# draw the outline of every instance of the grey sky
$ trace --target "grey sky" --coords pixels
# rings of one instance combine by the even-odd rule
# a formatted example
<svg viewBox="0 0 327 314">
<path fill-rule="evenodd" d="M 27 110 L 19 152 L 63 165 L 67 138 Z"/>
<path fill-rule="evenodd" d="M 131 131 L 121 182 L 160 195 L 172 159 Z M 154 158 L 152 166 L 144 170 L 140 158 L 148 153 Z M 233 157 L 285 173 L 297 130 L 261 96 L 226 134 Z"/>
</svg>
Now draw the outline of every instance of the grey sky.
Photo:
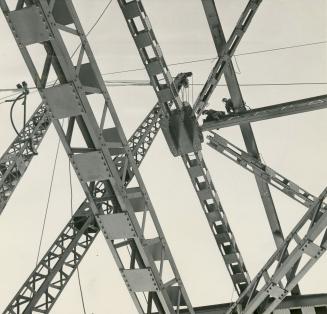
<svg viewBox="0 0 327 314">
<path fill-rule="evenodd" d="M 193 305 L 206 305 L 230 301 L 233 289 L 228 275 L 181 160 L 172 157 L 160 133 L 141 169 L 141 172 Z M 51 128 L 39 150 L 39 155 L 32 163 L 0 218 L 0 250 L 1 254 L 0 281 L 0 309 L 4 308 L 34 267 L 57 141 L 55 130 Z M 327 111 L 321 111 L 252 124 L 264 161 L 317 196 L 326 185 L 327 168 L 325 161 L 327 157 L 325 142 Z M 253 176 L 203 144 L 204 156 L 251 276 L 255 275 L 274 250 L 273 241 Z M 264 0 L 237 52 L 245 52 L 327 40 L 327 0 Z M 144 4 L 167 62 L 171 63 L 215 56 L 215 51 L 200 0 L 145 0 Z M 242 72 L 237 77 L 241 83 L 327 82 L 326 44 L 236 58 Z M 107 246 L 100 235 L 80 266 L 82 284 L 88 313 L 132 313 L 136 312 Z M 114 0 L 108 11 L 88 39 L 103 73 L 142 67 L 140 60 L 117 4 Z M 44 253 L 70 217 L 68 163 L 64 150 L 60 149 L 42 251 Z M 156 102 L 156 98 L 150 87 L 110 87 L 109 91 L 128 137 Z M 327 93 L 325 85 L 242 87 L 245 102 L 253 108 Z M 0 88 L 11 88 L 23 79 L 32 82 L 3 16 L 0 19 Z M 272 189 L 275 203 L 286 235 L 306 209 Z M 76 314 L 82 312 L 76 277 L 74 276 L 51 312 Z M 217 8 L 228 37 L 247 1 L 241 0 L 216 0 Z M 302 281 L 303 293 L 326 292 L 325 275 L 326 255 Z M 103 0 L 79 1 L 74 2 L 85 30 L 89 28 L 107 2 Z M 0 104 L 0 152 L 4 151 L 14 137 L 9 118 L 9 105 Z M 173 76 L 182 71 L 193 71 L 195 83 L 203 83 L 213 65 L 211 61 L 170 67 Z M 239 129 L 235 127 L 220 132 L 238 146 L 244 147 Z M 145 71 L 105 76 L 108 79 L 147 79 Z M 221 98 L 227 95 L 227 90 L 220 86 L 211 99 L 211 108 L 221 106 Z M 74 209 L 85 198 L 74 175 Z M 40 102 L 36 93 L 30 96 L 28 104 L 30 114 Z M 200 86 L 194 86 L 194 96 L 200 91 Z"/>
</svg>

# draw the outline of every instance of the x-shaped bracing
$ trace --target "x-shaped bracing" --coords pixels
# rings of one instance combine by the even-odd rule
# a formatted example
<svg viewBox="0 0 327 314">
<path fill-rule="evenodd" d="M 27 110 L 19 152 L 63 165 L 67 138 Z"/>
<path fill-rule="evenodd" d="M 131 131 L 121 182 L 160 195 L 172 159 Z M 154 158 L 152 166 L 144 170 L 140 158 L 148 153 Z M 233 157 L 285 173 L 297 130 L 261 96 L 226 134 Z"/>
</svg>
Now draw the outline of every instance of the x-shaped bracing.
<svg viewBox="0 0 327 314">
<path fill-rule="evenodd" d="M 250 1 L 242 15 L 229 41 L 225 46 L 222 30 L 215 39 L 214 29 L 211 27 L 218 53 L 222 53 L 209 78 L 195 105 L 196 111 L 198 115 L 204 109 L 205 105 L 217 84 L 223 72 L 224 72 L 233 101 L 237 108 L 240 110 L 244 109 L 244 105 L 230 58 L 235 50 L 240 40 L 247 28 L 255 12 L 261 1 Z M 190 175 L 195 188 L 203 191 L 207 189 L 208 186 L 213 187 L 212 182 L 207 180 L 204 176 L 204 181 L 198 180 L 201 176 L 198 171 L 201 169 L 207 172 L 201 153 L 197 151 L 189 154 L 184 154 L 183 158 L 184 162 L 188 168 L 195 168 L 191 170 L 198 173 L 195 175 L 189 170 Z M 131 1 L 127 3 L 120 1 L 123 12 L 129 4 L 129 9 L 125 10 L 125 16 L 128 21 L 129 22 L 140 15 L 133 15 L 134 14 L 139 12 L 144 14 L 145 12 L 141 3 L 141 1 Z M 162 111 L 167 114 L 171 107 L 181 111 L 183 106 L 174 93 L 171 83 L 172 83 L 169 75 L 169 71 L 166 71 L 164 77 L 166 81 L 166 85 L 172 94 L 172 106 L 161 106 Z M 255 142 L 250 125 L 242 128 L 243 135 L 249 151 L 253 156 L 258 157 L 258 154 Z M 208 19 L 210 27 L 216 23 L 220 24 L 218 16 L 212 15 L 215 11 L 214 3 L 211 1 L 203 1 L 203 3 Z M 144 16 L 145 35 L 147 35 L 139 41 L 152 39 L 156 42 L 152 29 L 145 14 Z M 169 96 L 162 92 L 158 100 L 161 100 L 161 104 L 169 103 Z M 57 61 L 52 59 L 52 52 L 48 54 L 47 63 L 44 68 L 50 67 L 50 59 L 53 63 L 57 63 Z M 159 45 L 155 47 L 155 52 L 157 52 L 161 62 L 165 62 L 161 54 L 160 56 Z M 85 89 L 87 93 L 97 92 L 96 88 L 89 86 Z M 128 166 L 121 164 L 125 178 L 128 174 Z M 288 258 L 287 250 L 284 250 L 281 261 Z M 134 32 L 138 30 L 133 26 L 129 29 L 137 35 L 140 35 L 140 32 Z M 219 199 L 217 199 L 217 213 L 221 211 Z M 61 25 L 61 30 L 67 30 L 73 33 L 72 29 L 68 30 L 67 26 Z M 74 125 L 74 119 L 70 119 L 70 128 L 72 129 Z M 281 230 L 277 230 L 279 234 L 279 238 L 275 237 L 276 242 L 280 241 Z M 20 0 L 17 8 L 20 9 L 24 2 Z M 42 88 L 43 79 L 46 75 L 42 75 L 40 83 Z M 207 204 L 203 202 L 204 208 L 208 208 L 211 203 Z M 91 141 L 89 134 L 86 133 L 87 141 Z M 88 150 L 79 149 L 78 152 L 88 152 Z M 161 64 L 160 63 L 155 65 L 165 67 L 165 63 Z M 144 54 L 143 56 L 143 61 L 148 61 Z M 54 5 L 56 1 L 52 1 L 49 6 Z M 258 183 L 260 189 L 266 189 Z M 271 222 L 276 223 L 276 219 L 271 219 Z M 70 132 L 67 132 L 67 137 L 70 138 Z M 236 290 L 239 292 L 245 288 L 242 285 L 242 289 Z M 202 199 L 199 195 L 200 201 L 205 201 L 206 199 Z M 128 10 L 134 5 L 135 6 L 133 10 Z M 82 66 L 81 59 L 78 67 Z M 154 87 L 156 82 L 152 80 L 153 85 Z M 211 188 L 211 192 L 215 193 L 214 189 Z M 127 16 L 126 17 L 126 12 L 132 15 Z M 266 206 L 269 206 L 271 211 L 271 203 Z M 149 34 L 150 38 L 144 38 Z M 149 73 L 149 69 L 147 68 L 149 75 L 154 73 Z M 291 289 L 297 286 L 294 284 Z M 74 149 L 72 146 L 72 151 L 74 154 Z M 278 229 L 278 224 L 274 226 Z M 267 204 L 267 200 L 263 202 Z M 227 227 L 228 223 L 225 222 Z M 219 46 L 219 40 L 221 41 Z M 166 102 L 162 100 L 167 100 Z M 203 189 L 202 187 L 207 187 Z M 278 219 L 276 215 L 277 220 L 278 223 Z"/>
</svg>

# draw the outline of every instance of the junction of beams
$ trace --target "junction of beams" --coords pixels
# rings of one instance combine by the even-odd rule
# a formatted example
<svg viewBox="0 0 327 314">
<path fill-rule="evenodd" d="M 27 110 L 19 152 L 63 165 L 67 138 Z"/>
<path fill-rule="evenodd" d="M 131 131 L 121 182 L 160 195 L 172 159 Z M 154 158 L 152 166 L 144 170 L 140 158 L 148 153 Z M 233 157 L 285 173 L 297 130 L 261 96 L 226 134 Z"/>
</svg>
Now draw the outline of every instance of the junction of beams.
<svg viewBox="0 0 327 314">
<path fill-rule="evenodd" d="M 275 105 L 269 106 L 253 109 L 246 111 L 229 114 L 219 119 L 212 121 L 204 122 L 201 128 L 203 131 L 207 131 L 229 127 L 237 125 L 271 119 L 296 114 L 318 110 L 327 108 L 327 95 L 318 96 L 284 103 Z"/>
</svg>

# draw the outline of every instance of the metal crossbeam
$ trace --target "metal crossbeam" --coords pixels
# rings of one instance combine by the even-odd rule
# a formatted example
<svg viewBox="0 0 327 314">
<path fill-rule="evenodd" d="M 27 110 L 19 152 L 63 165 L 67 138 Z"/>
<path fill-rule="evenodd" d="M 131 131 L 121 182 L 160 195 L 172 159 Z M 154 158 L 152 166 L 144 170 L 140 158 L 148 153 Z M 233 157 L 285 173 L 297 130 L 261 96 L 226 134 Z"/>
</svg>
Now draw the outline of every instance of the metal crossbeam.
<svg viewBox="0 0 327 314">
<path fill-rule="evenodd" d="M 256 181 L 259 191 L 266 213 L 276 246 L 277 247 L 282 243 L 284 239 L 282 231 L 275 207 L 271 195 L 268 184 L 259 177 L 255 176 Z M 211 32 L 216 48 L 219 57 L 224 56 L 225 50 L 229 44 L 226 42 L 224 34 L 217 11 L 214 0 L 202 0 L 202 2 Z M 245 106 L 234 68 L 231 59 L 231 55 L 226 55 L 224 58 L 226 65 L 223 70 L 223 71 L 229 92 L 236 111 L 244 110 Z M 249 153 L 259 159 L 260 157 L 256 142 L 251 125 L 249 124 L 241 124 L 241 129 L 242 135 L 247 149 Z M 295 294 L 299 294 L 300 292 L 298 287 L 296 286 L 293 292 Z"/>
<path fill-rule="evenodd" d="M 313 195 L 292 181 L 252 156 L 241 149 L 224 138 L 213 132 L 207 137 L 209 140 L 208 145 L 240 166 L 252 173 L 262 178 L 263 180 L 304 206 L 309 207 L 318 199 Z"/>
<path fill-rule="evenodd" d="M 4 313 L 21 313 L 28 308 L 34 311 L 44 311 L 44 313 L 49 313 L 75 271 L 98 234 L 100 230 L 93 213 L 85 200 L 80 206 L 59 235 L 15 296 L 6 308 Z M 128 143 L 131 150 L 136 164 L 140 166 L 160 129 L 160 105 L 156 104 L 129 139 Z M 183 86 L 187 85 L 187 78 L 190 73 L 181 73 L 176 76 L 174 81 L 178 90 Z M 101 206 L 106 212 L 119 210 L 114 208 L 116 204 L 109 205 L 110 198 L 101 202 Z M 103 197 L 105 200 L 105 191 L 101 183 L 96 186 L 97 192 L 99 198 Z M 125 165 L 126 155 L 120 155 L 115 158 L 116 165 Z M 124 180 L 124 185 L 128 186 L 134 176 L 131 170 Z M 29 289 L 33 286 L 33 292 Z"/>
<path fill-rule="evenodd" d="M 253 18 L 263 0 L 250 0 L 241 15 L 229 39 L 223 47 L 219 49 L 219 57 L 210 74 L 193 107 L 195 112 L 198 116 L 202 113 L 206 106 L 211 96 L 218 84 L 220 79 L 225 71 L 225 68 L 227 68 L 231 65 L 230 60 L 238 46 L 241 40 L 248 28 Z M 208 4 L 208 11 L 210 15 L 213 11 L 209 8 L 215 7 L 214 3 L 209 3 L 212 1 L 202 1 L 202 2 L 206 11 L 206 7 Z M 209 25 L 211 24 L 211 19 L 208 19 Z M 214 16 L 214 24 L 216 23 L 216 19 Z"/>
<path fill-rule="evenodd" d="M 291 296 L 287 296 L 272 313 L 273 314 L 327 314 L 327 294 L 313 294 L 311 295 Z M 223 303 L 225 304 L 212 305 L 197 307 L 194 308 L 196 314 L 225 314 L 232 304 L 229 303 Z M 181 314 L 186 312 L 182 311 L 181 310 Z"/>
<path fill-rule="evenodd" d="M 156 310 L 163 313 L 174 313 L 182 307 L 186 307 L 190 313 L 194 313 L 192 307 L 154 210 L 130 150 L 111 100 L 71 0 L 61 1 L 29 0 L 25 8 L 23 1 L 18 1 L 15 11 L 10 11 L 5 0 L 1 0 L 0 5 L 41 96 L 47 103 L 52 114 L 53 122 L 87 197 L 90 206 L 103 233 L 137 309 L 141 313 Z M 99 203 L 101 202 L 94 188 L 98 182 L 103 182 L 106 197 L 111 197 L 118 206 L 119 211 L 106 213 Z M 47 57 L 41 74 L 36 69 L 33 58 L 27 49 L 27 45 L 41 44 Z M 71 60 L 60 31 L 76 36 L 81 44 L 77 60 Z M 57 77 L 59 84 L 46 89 L 49 72 L 52 65 Z M 93 107 L 100 108 L 98 97 L 96 102 L 91 96 L 95 94 L 103 98 L 103 111 L 99 121 L 94 114 Z M 133 188 L 126 188 L 121 177 L 126 178 L 128 168 L 134 172 Z M 125 164 L 118 168 L 114 161 L 114 157 L 124 152 L 127 157 Z M 69 118 L 67 132 L 61 127 L 60 120 Z M 78 133 L 82 143 L 71 146 Z M 122 253 L 121 248 L 129 249 L 131 254 L 127 257 Z M 146 303 L 141 297 L 142 292 L 147 293 Z M 166 271 L 171 272 L 168 280 Z M 154 263 L 159 261 L 159 267 Z M 148 233 L 151 226 L 152 233 Z"/>
<path fill-rule="evenodd" d="M 237 293 L 240 294 L 245 288 L 249 282 L 249 277 L 238 247 L 212 181 L 209 173 L 202 156 L 201 152 L 195 150 L 194 140 L 186 149 L 181 149 L 180 153 L 193 184 L 210 227 L 223 258 Z M 148 74 L 153 87 L 161 104 L 162 110 L 165 115 L 162 120 L 166 119 L 168 125 L 169 123 L 169 117 L 174 117 L 177 111 L 182 118 L 183 110 L 187 105 L 182 103 L 171 82 L 171 76 L 152 28 L 148 17 L 140 0 L 134 1 L 119 1 L 119 3 L 132 36 L 134 40 Z M 181 124 L 176 126 L 182 130 Z M 169 145 L 169 137 L 166 136 L 167 141 Z M 184 150 L 188 150 L 187 154 Z"/>
<path fill-rule="evenodd" d="M 318 110 L 327 108 L 327 95 L 318 96 L 284 103 L 281 104 L 257 108 L 241 112 L 232 113 L 214 121 L 204 122 L 201 128 L 203 132 L 204 131 L 208 131 L 238 125 L 270 119 L 296 114 Z"/>
<path fill-rule="evenodd" d="M 247 288 L 226 313 L 234 313 L 237 309 L 243 314 L 253 314 L 258 308 L 260 313 L 267 314 L 271 313 L 314 265 L 326 251 L 327 247 L 327 211 L 323 201 L 327 195 L 327 187 L 317 199 L 302 218 L 296 225 L 282 244 L 270 258 L 262 269 L 258 273 Z M 294 274 L 290 280 L 285 277 L 291 270 Z M 290 250 L 290 254 L 286 256 L 287 248 Z"/>
<path fill-rule="evenodd" d="M 2 156 L 0 160 L 0 214 L 1 214 L 15 189 L 37 151 L 37 150 L 49 127 L 51 119 L 48 113 L 46 105 L 42 102 L 37 108 L 30 119 L 27 122 L 24 128 L 19 133 L 19 134 L 11 144 Z"/>
</svg>

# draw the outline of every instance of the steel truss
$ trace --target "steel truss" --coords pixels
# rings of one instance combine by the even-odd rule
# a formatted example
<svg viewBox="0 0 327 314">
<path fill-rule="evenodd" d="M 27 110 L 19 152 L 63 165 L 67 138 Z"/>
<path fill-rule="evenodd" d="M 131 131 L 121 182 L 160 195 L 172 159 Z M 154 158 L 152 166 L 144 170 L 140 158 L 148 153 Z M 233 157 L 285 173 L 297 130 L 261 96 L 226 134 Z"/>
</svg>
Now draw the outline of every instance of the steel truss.
<svg viewBox="0 0 327 314">
<path fill-rule="evenodd" d="M 138 311 L 150 313 L 154 310 L 172 313 L 185 306 L 190 313 L 194 312 L 162 231 L 125 136 L 85 35 L 71 1 L 64 1 L 53 0 L 49 2 L 43 0 L 27 1 L 18 1 L 14 11 L 10 10 L 5 0 L 1 0 L 0 5 L 41 96 L 49 106 L 53 122 L 87 197 L 89 205 L 97 220 Z M 38 73 L 32 56 L 26 48 L 29 45 L 41 43 L 47 56 L 41 73 Z M 60 32 L 68 33 L 81 41 L 77 60 L 72 60 Z M 94 111 L 94 100 L 90 96 L 95 94 L 100 95 L 103 103 L 101 118 L 97 121 Z M 59 84 L 46 88 L 51 65 L 57 77 Z M 123 180 L 133 170 L 135 185 L 127 190 Z M 73 147 L 72 141 L 77 132 L 83 137 L 83 143 Z M 113 158 L 126 153 L 125 163 L 117 166 Z M 108 206 L 102 207 L 103 198 L 108 198 L 110 206 L 116 205 L 114 210 L 107 210 Z M 103 185 L 104 195 L 99 196 L 95 187 L 101 181 Z M 61 127 L 60 120 L 69 118 L 67 132 Z M 130 255 L 126 257 L 122 252 L 123 248 L 129 250 Z M 142 293 L 148 293 L 144 303 Z M 36 34 L 35 26 L 40 29 Z M 150 234 L 149 227 L 153 228 Z M 99 101 L 95 104 L 99 107 Z M 143 280 L 139 281 L 140 276 Z"/>
<path fill-rule="evenodd" d="M 290 308 L 294 305 L 309 306 L 306 300 L 320 307 L 313 307 L 312 311 L 325 314 L 327 302 L 318 300 L 315 296 L 293 296 L 282 302 L 288 293 L 299 294 L 298 282 L 323 254 L 327 247 L 327 221 L 325 200 L 327 189 L 317 198 L 261 162 L 250 122 L 326 108 L 326 95 L 247 111 L 239 87 L 231 58 L 262 1 L 256 0 L 249 1 L 228 41 L 226 42 L 214 1 L 206 0 L 202 2 L 219 58 L 192 109 L 179 98 L 178 91 L 187 74 L 179 76 L 173 81 L 147 15 L 140 0 L 118 0 L 120 6 L 159 101 L 128 141 L 126 139 L 71 0 L 17 0 L 15 8 L 10 10 L 5 0 L 0 0 L 0 5 L 43 100 L 40 106 L 20 134 L 1 159 L 0 195 L 2 211 L 34 155 L 52 120 L 80 181 L 87 197 L 6 309 L 6 313 L 49 312 L 98 233 L 102 231 L 139 313 L 235 313 L 269 313 L 278 308 Z M 182 158 L 239 297 L 234 304 L 193 309 L 178 272 L 140 175 L 137 170 L 161 127 L 172 153 Z M 239 124 L 248 152 L 243 151 L 214 132 L 209 138 L 209 145 L 254 174 L 273 234 L 277 250 L 254 279 L 250 282 L 243 260 L 201 153 L 202 131 L 226 127 Z M 309 209 L 287 238 L 284 239 L 268 185 L 272 185 Z M 217 121 L 207 122 L 200 127 L 196 120 L 202 113 L 223 74 L 224 74 L 236 112 Z M 43 45 L 46 58 L 41 73 L 36 68 L 34 58 L 26 48 L 30 45 Z M 63 34 L 71 34 L 81 42 L 76 60 L 69 56 Z M 103 108 L 100 118 L 96 119 L 95 108 L 99 106 L 99 100 L 94 102 L 93 95 L 100 96 Z M 46 89 L 50 71 L 55 73 L 58 84 Z M 64 130 L 59 122 L 68 118 L 68 127 Z M 155 229 L 154 234 L 148 234 L 149 225 Z M 76 136 L 84 140 L 76 145 Z M 126 188 L 133 178 L 133 187 Z M 172 130 L 178 129 L 178 137 Z M 121 252 L 127 248 L 127 255 Z"/>
<path fill-rule="evenodd" d="M 327 195 L 327 187 L 309 208 L 309 209 L 299 222 L 293 229 L 280 247 L 274 253 L 263 268 L 258 273 L 247 288 L 233 305 L 229 309 L 226 313 L 232 313 L 237 309 L 244 313 L 253 313 L 258 309 L 260 313 L 268 314 L 272 312 L 285 297 L 297 284 L 326 251 L 327 247 L 327 213 L 325 205 L 323 202 Z M 291 271 L 293 275 L 291 281 L 285 276 Z M 290 249 L 290 254 L 286 255 L 287 249 Z"/>
<path fill-rule="evenodd" d="M 28 310 L 49 312 L 52 308 L 93 242 L 100 230 L 93 213 L 85 200 L 79 207 L 46 253 L 10 303 L 7 307 L 4 313 L 21 313 Z M 136 164 L 140 166 L 160 129 L 160 106 L 156 104 L 129 139 L 128 143 L 131 150 Z M 174 81 L 177 88 L 179 90 L 188 84 L 187 79 L 190 73 L 182 73 L 176 76 Z M 126 155 L 119 155 L 114 159 L 117 166 L 125 164 Z M 105 197 L 105 190 L 100 182 L 96 188 L 99 197 Z M 109 205 L 109 199 L 100 205 L 107 210 L 105 211 L 113 210 L 115 205 Z M 125 185 L 128 186 L 134 176 L 131 171 L 125 178 Z"/>
<path fill-rule="evenodd" d="M 29 119 L 24 128 L 15 139 L 0 159 L 0 214 L 4 209 L 8 201 L 26 170 L 33 157 L 35 156 L 37 149 L 48 129 L 50 124 L 50 118 L 45 104 L 41 103 L 35 111 L 31 118 Z"/>
<path fill-rule="evenodd" d="M 224 61 L 224 66 L 221 71 L 224 75 L 234 107 L 236 111 L 244 111 L 245 105 L 232 62 L 231 57 L 235 50 L 231 49 L 240 41 L 235 38 L 232 45 L 230 42 L 233 37 L 234 32 L 240 36 L 240 28 L 243 27 L 243 35 L 246 30 L 250 20 L 252 19 L 261 1 L 250 1 L 243 12 L 231 37 L 227 43 L 226 42 L 224 34 L 217 11 L 214 0 L 202 0 L 203 5 L 210 29 L 219 58 L 217 63 L 213 69 L 206 84 L 212 80 L 211 86 L 204 97 L 201 103 L 200 99 L 203 89 L 197 101 L 200 104 L 204 102 L 203 107 L 213 92 L 219 81 L 222 75 L 216 67 L 222 57 Z M 278 217 L 268 184 L 259 177 L 255 176 L 256 181 L 259 191 L 266 213 L 276 246 L 277 248 L 283 242 L 284 238 Z M 260 155 L 253 132 L 251 125 L 247 122 L 239 126 L 248 152 L 260 160 Z M 301 293 L 297 285 L 291 293 L 297 294 Z M 230 52 L 226 55 L 226 50 L 231 44 Z M 213 74 L 216 70 L 215 80 L 211 79 Z M 289 273 L 287 276 L 290 277 Z M 197 104 L 196 102 L 195 109 Z"/>
<path fill-rule="evenodd" d="M 242 167 L 250 172 L 259 176 L 266 182 L 301 204 L 309 208 L 318 199 L 316 197 L 292 181 L 263 163 L 259 160 L 253 157 L 224 138 L 213 132 L 212 135 L 207 137 L 209 140 L 208 145 Z"/>
<path fill-rule="evenodd" d="M 194 145 L 189 145 L 189 147 L 183 147 L 189 139 L 185 136 L 181 141 L 180 137 L 174 141 L 180 144 L 176 149 L 182 158 L 209 224 L 211 230 L 221 253 L 235 288 L 239 295 L 249 283 L 249 277 L 240 252 L 224 211 L 199 148 Z M 174 91 L 171 76 L 154 33 L 149 19 L 145 11 L 141 1 L 118 1 L 138 50 L 160 104 L 167 120 L 178 112 L 181 116 L 188 104 L 182 104 L 178 95 Z M 173 135 L 166 135 L 166 139 L 173 153 L 177 153 L 171 147 L 174 140 Z M 196 126 L 194 126 L 193 134 L 196 134 Z M 193 144 L 197 139 L 191 138 Z"/>
</svg>

